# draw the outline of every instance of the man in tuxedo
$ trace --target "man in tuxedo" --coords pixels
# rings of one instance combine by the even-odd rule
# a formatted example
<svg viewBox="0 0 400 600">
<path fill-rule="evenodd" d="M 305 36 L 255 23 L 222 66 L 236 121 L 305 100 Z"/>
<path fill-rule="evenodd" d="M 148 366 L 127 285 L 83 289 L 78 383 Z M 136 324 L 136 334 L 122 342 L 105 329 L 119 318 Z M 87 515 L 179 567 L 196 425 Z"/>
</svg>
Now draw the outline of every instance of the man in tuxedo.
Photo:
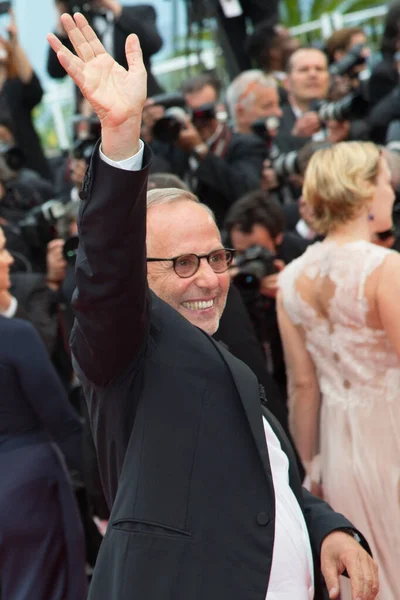
<svg viewBox="0 0 400 600">
<path fill-rule="evenodd" d="M 80 58 L 75 56 L 52 34 L 48 38 L 61 63 L 95 108 L 102 123 L 102 145 L 96 149 L 81 192 L 82 206 L 79 223 L 81 243 L 76 262 L 77 291 L 75 306 L 77 317 L 71 340 L 75 361 L 84 385 L 106 498 L 112 512 L 91 585 L 90 597 L 97 600 L 140 598 L 186 600 L 255 599 L 282 597 L 312 599 L 320 576 L 312 570 L 312 553 L 321 567 L 332 599 L 338 597 L 339 574 L 346 569 L 352 581 L 354 600 L 373 600 L 378 590 L 376 565 L 355 538 L 350 522 L 301 489 L 296 479 L 296 469 L 281 448 L 292 454 L 271 416 L 261 417 L 259 384 L 252 372 L 209 337 L 217 329 L 229 286 L 228 268 L 232 253 L 222 247 L 220 236 L 210 211 L 188 192 L 171 189 L 150 191 L 146 208 L 146 190 L 150 153 L 139 139 L 142 109 L 146 98 L 145 71 L 137 38 L 131 35 L 127 43 L 128 73 L 108 55 L 82 15 L 62 16 L 63 24 Z"/>
<path fill-rule="evenodd" d="M 156 13 L 154 7 L 149 4 L 140 4 L 133 6 L 122 6 L 118 0 L 92 0 L 93 10 L 93 26 L 106 48 L 119 64 L 126 67 L 125 48 L 126 37 L 131 33 L 137 34 L 140 40 L 148 79 L 147 83 L 149 96 L 162 92 L 163 90 L 151 71 L 151 57 L 161 49 L 163 42 L 156 26 Z M 63 78 L 66 74 L 52 51 L 48 52 L 47 71 L 52 78 L 59 79 Z M 61 20 L 59 19 L 56 29 L 57 35 L 68 48 L 73 49 L 64 30 Z M 64 0 L 55 0 L 57 10 L 60 15 L 68 11 L 68 2 Z"/>
</svg>

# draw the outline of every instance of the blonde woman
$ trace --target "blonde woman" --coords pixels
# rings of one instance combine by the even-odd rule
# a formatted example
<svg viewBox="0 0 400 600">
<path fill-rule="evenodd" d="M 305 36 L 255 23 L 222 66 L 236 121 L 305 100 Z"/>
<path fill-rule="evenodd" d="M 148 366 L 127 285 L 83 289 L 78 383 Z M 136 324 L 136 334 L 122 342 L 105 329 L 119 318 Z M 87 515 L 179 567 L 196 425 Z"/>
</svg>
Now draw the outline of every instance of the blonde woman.
<svg viewBox="0 0 400 600">
<path fill-rule="evenodd" d="M 288 374 L 290 406 L 290 425 L 295 442 L 310 478 L 318 484 L 315 465 L 319 448 L 324 497 L 336 511 L 344 513 L 366 535 L 380 568 L 380 600 L 396 600 L 400 599 L 400 434 L 400 255 L 371 243 L 374 233 L 390 229 L 394 194 L 391 187 L 389 169 L 378 148 L 373 143 L 339 143 L 314 154 L 307 169 L 303 191 L 305 201 L 312 210 L 315 230 L 326 236 L 325 240 L 310 247 L 303 256 L 290 264 L 281 275 L 278 302 L 278 315 Z M 350 586 L 344 581 L 342 599 L 351 599 Z"/>
</svg>

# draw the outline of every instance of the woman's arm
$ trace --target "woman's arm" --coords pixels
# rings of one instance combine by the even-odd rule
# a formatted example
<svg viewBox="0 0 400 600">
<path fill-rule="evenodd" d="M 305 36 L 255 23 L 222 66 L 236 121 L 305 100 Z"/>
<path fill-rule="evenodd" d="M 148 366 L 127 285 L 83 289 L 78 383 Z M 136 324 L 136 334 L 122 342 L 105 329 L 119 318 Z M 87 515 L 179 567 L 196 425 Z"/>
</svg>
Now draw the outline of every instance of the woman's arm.
<svg viewBox="0 0 400 600">
<path fill-rule="evenodd" d="M 282 298 L 282 291 L 278 295 L 277 307 L 278 321 L 284 351 L 288 383 L 289 413 L 289 427 L 298 451 L 308 474 L 310 475 L 311 463 L 318 450 L 319 409 L 320 405 L 320 392 L 313 362 L 306 348 L 303 334 L 290 320 L 284 308 Z"/>
<path fill-rule="evenodd" d="M 12 324 L 12 336 L 10 336 L 10 352 L 14 357 L 14 363 L 18 373 L 19 380 L 27 402 L 31 405 L 44 429 L 60 447 L 64 454 L 68 463 L 72 468 L 79 469 L 81 460 L 81 436 L 82 426 L 79 418 L 68 401 L 67 395 L 59 379 L 49 358 L 44 345 L 38 334 L 30 323 L 16 319 Z"/>
<path fill-rule="evenodd" d="M 10 9 L 11 23 L 8 29 L 10 45 L 12 54 L 12 58 L 14 62 L 18 76 L 22 83 L 26 84 L 30 82 L 33 75 L 33 69 L 28 57 L 19 42 L 18 35 L 18 30 L 14 13 Z"/>
</svg>

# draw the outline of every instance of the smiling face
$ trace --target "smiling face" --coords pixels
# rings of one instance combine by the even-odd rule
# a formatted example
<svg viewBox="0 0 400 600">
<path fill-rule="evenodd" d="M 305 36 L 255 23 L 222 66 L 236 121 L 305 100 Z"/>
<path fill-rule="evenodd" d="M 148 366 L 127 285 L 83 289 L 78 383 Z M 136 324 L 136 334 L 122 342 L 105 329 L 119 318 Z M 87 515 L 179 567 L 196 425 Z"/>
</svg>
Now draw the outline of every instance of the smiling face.
<svg viewBox="0 0 400 600">
<path fill-rule="evenodd" d="M 218 274 L 213 271 L 206 259 L 201 259 L 198 271 L 190 278 L 181 278 L 175 273 L 172 262 L 148 262 L 148 283 L 153 292 L 166 302 L 194 325 L 211 335 L 217 330 L 225 306 L 229 285 L 229 276 L 228 271 Z M 218 229 L 210 214 L 200 205 L 192 201 L 179 201 L 171 203 L 154 205 L 148 210 L 147 223 L 147 256 L 154 258 L 169 258 L 191 253 L 204 255 L 223 247 Z"/>
<path fill-rule="evenodd" d="M 6 291 L 10 288 L 11 283 L 10 282 L 9 270 L 14 261 L 12 257 L 5 247 L 6 241 L 4 234 L 2 229 L 0 227 L 0 293 Z"/>
</svg>

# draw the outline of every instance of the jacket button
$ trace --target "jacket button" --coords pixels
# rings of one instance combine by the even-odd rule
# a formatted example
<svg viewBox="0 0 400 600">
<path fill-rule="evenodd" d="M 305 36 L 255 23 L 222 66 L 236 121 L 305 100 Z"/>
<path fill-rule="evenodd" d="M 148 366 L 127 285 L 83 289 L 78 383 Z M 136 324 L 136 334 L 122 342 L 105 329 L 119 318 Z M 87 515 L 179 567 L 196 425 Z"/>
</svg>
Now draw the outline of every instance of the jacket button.
<svg viewBox="0 0 400 600">
<path fill-rule="evenodd" d="M 260 512 L 257 516 L 257 521 L 258 525 L 262 526 L 266 526 L 270 520 L 268 516 L 265 512 Z"/>
</svg>

